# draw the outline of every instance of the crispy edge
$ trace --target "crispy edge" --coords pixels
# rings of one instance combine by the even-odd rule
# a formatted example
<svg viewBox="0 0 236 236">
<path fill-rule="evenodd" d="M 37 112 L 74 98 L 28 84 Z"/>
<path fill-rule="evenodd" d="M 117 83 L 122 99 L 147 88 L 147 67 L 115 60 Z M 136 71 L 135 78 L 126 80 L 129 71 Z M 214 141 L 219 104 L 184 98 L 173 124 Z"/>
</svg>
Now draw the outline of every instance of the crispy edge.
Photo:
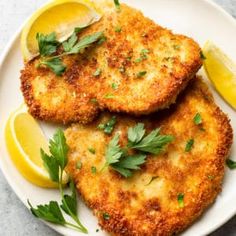
<svg viewBox="0 0 236 236">
<path fill-rule="evenodd" d="M 80 104 L 72 109 L 72 114 L 69 112 L 64 112 L 63 115 L 58 113 L 58 112 L 47 109 L 42 108 L 42 107 L 39 101 L 37 101 L 34 97 L 32 85 L 32 79 L 34 75 L 33 70 L 35 70 L 31 67 L 34 67 L 33 61 L 29 61 L 29 62 L 25 64 L 25 69 L 21 70 L 21 74 L 20 78 L 21 82 L 21 90 L 23 94 L 25 103 L 27 104 L 29 113 L 34 117 L 37 119 L 57 123 L 61 123 L 66 124 L 74 122 L 78 122 L 84 124 L 88 124 L 86 123 L 92 122 L 99 112 L 99 109 L 96 104 L 90 109 L 87 109 L 86 112 L 81 113 L 80 110 Z M 51 73 L 46 69 L 42 68 L 39 72 L 46 73 Z"/>
</svg>

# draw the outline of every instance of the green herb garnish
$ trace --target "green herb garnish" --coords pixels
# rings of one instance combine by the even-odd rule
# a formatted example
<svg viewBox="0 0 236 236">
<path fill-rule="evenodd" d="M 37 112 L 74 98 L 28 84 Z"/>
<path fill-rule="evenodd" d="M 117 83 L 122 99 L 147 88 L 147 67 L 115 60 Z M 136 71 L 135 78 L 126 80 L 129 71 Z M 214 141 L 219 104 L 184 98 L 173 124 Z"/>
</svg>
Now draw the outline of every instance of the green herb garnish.
<svg viewBox="0 0 236 236">
<path fill-rule="evenodd" d="M 98 129 L 100 129 L 104 131 L 104 133 L 109 134 L 111 134 L 113 132 L 115 124 L 116 124 L 117 120 L 116 121 L 116 116 L 112 116 L 112 118 L 107 122 L 103 124 L 99 124 L 98 127 Z"/>
<path fill-rule="evenodd" d="M 66 70 L 66 66 L 65 66 L 60 58 L 51 58 L 53 59 L 44 60 L 40 61 L 39 66 L 42 65 L 44 65 L 51 69 L 54 73 L 58 76 L 62 75 L 65 71 Z"/>
<path fill-rule="evenodd" d="M 35 36 L 38 42 L 39 52 L 41 57 L 38 66 L 44 65 L 51 69 L 55 74 L 59 76 L 62 75 L 66 68 L 61 59 L 61 57 L 65 56 L 66 55 L 77 54 L 82 52 L 82 50 L 90 46 L 94 43 L 98 41 L 103 37 L 104 37 L 103 32 L 97 32 L 93 34 L 89 35 L 86 36 L 79 40 L 78 39 L 76 32 L 75 32 L 69 37 L 70 38 L 62 43 L 59 43 L 56 39 L 56 35 L 57 34 L 53 33 L 46 35 L 39 33 Z M 62 53 L 58 55 L 52 56 L 52 54 L 56 52 L 58 47 L 61 46 L 62 44 L 63 51 Z"/>
<path fill-rule="evenodd" d="M 184 194 L 180 193 L 181 194 L 178 194 L 177 198 L 180 209 L 181 208 L 185 207 L 184 206 Z"/>
<path fill-rule="evenodd" d="M 170 135 L 161 135 L 160 132 L 160 128 L 154 130 L 147 135 L 145 137 L 145 133 L 144 124 L 142 123 L 138 123 L 137 125 L 132 128 L 128 128 L 128 142 L 129 140 L 128 147 L 129 147 L 133 149 L 136 149 L 140 151 L 154 154 L 158 154 L 164 150 L 167 144 L 173 141 L 174 137 Z"/>
<path fill-rule="evenodd" d="M 62 201 L 60 208 L 58 203 L 54 201 L 50 201 L 49 204 L 42 205 L 38 205 L 35 209 L 28 200 L 31 212 L 37 217 L 53 223 L 63 225 L 78 230 L 79 232 L 88 233 L 87 229 L 83 226 L 77 216 L 77 204 L 75 187 L 73 181 L 70 181 L 70 188 L 72 195 L 64 194 L 64 189 L 62 181 L 62 177 L 64 169 L 67 164 L 68 158 L 67 160 L 67 155 L 69 148 L 67 144 L 66 145 L 66 140 L 63 131 L 59 128 L 49 143 L 50 156 L 41 149 L 41 155 L 44 165 L 48 172 L 52 181 L 56 182 L 58 183 Z M 73 219 L 77 224 L 68 223 L 63 216 L 61 209 Z"/>
<path fill-rule="evenodd" d="M 103 219 L 105 220 L 109 220 L 110 219 L 110 215 L 108 213 L 104 212 L 103 215 Z"/>
<path fill-rule="evenodd" d="M 137 78 L 140 78 L 144 76 L 145 74 L 146 76 L 147 71 L 141 71 L 137 73 Z"/>
<path fill-rule="evenodd" d="M 122 30 L 123 29 L 119 26 L 116 26 L 115 28 L 115 32 L 120 33 Z"/>
<path fill-rule="evenodd" d="M 111 87 L 113 87 L 111 88 L 115 90 L 118 89 L 119 86 L 115 83 L 112 83 Z"/>
<path fill-rule="evenodd" d="M 57 48 L 59 44 L 59 43 L 56 39 L 56 33 L 54 32 L 47 35 L 41 34 L 42 33 L 37 33 L 36 38 L 38 42 L 38 46 L 40 55 L 43 56 L 47 56 L 51 55 L 56 52 Z"/>
<path fill-rule="evenodd" d="M 95 104 L 99 103 L 98 102 L 96 98 L 92 98 L 91 100 L 90 98 L 90 102 L 94 103 Z"/>
<path fill-rule="evenodd" d="M 76 169 L 80 169 L 79 170 L 82 168 L 82 162 L 80 161 L 79 160 L 76 164 Z"/>
<path fill-rule="evenodd" d="M 194 139 L 189 139 L 186 144 L 185 148 L 185 152 L 190 152 L 193 147 L 194 143 Z"/>
<path fill-rule="evenodd" d="M 91 167 L 91 172 L 94 174 L 96 174 L 97 170 L 98 169 L 94 166 Z"/>
<path fill-rule="evenodd" d="M 194 123 L 197 125 L 201 124 L 202 122 L 202 118 L 200 114 L 201 113 L 196 113 L 196 114 L 193 119 Z"/>
<path fill-rule="evenodd" d="M 113 138 L 108 145 L 107 149 L 105 154 L 106 162 L 103 168 L 104 168 L 110 165 L 111 167 L 125 177 L 131 177 L 132 175 L 132 171 L 140 169 L 140 167 L 139 166 L 145 162 L 146 155 L 140 154 L 135 155 L 131 156 L 127 156 L 125 152 L 121 148 L 119 144 L 119 134 L 116 134 Z"/>
<path fill-rule="evenodd" d="M 232 169 L 236 169 L 236 162 L 230 159 L 227 159 L 226 162 L 226 166 L 227 164 L 228 168 L 232 170 Z"/>
<path fill-rule="evenodd" d="M 97 151 L 93 148 L 92 147 L 88 148 L 88 151 L 93 154 L 97 153 L 95 152 Z"/>
<path fill-rule="evenodd" d="M 106 99 L 110 99 L 114 98 L 114 94 L 109 93 L 105 95 L 104 98 Z"/>
<path fill-rule="evenodd" d="M 167 135 L 160 135 L 160 129 L 156 129 L 149 134 L 145 136 L 144 124 L 140 123 L 133 128 L 129 128 L 128 133 L 128 144 L 126 148 L 122 149 L 119 144 L 119 134 L 117 133 L 112 139 L 109 143 L 105 154 L 106 162 L 103 168 L 110 166 L 116 171 L 120 173 L 123 177 L 131 177 L 134 170 L 140 169 L 140 165 L 144 164 L 146 157 L 145 153 L 158 154 L 163 151 L 166 145 L 173 140 L 173 136 Z M 129 148 L 137 150 L 142 152 L 134 155 L 129 155 L 127 152 Z"/>
<path fill-rule="evenodd" d="M 119 9 L 120 11 L 120 5 L 119 0 L 114 0 L 114 3 L 118 11 Z"/>
</svg>

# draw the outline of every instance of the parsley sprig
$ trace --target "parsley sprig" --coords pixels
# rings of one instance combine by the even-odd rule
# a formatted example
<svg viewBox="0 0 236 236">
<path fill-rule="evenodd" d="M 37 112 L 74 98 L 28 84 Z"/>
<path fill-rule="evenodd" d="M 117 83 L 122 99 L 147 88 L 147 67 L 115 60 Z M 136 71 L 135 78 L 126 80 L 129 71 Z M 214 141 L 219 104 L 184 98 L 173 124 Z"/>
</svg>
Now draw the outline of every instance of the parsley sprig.
<svg viewBox="0 0 236 236">
<path fill-rule="evenodd" d="M 44 65 L 51 69 L 55 74 L 59 76 L 63 74 L 64 73 L 66 69 L 66 65 L 64 65 L 61 58 L 66 55 L 70 55 L 75 54 L 82 53 L 85 48 L 89 47 L 96 42 L 97 42 L 103 38 L 104 36 L 103 32 L 96 32 L 90 35 L 84 36 L 83 38 L 79 39 L 78 38 L 77 33 L 81 31 L 83 28 L 75 28 L 75 30 L 73 34 L 65 41 L 61 43 L 56 40 L 56 35 L 54 32 L 48 35 L 46 35 L 39 33 L 37 34 L 36 38 L 38 42 L 39 51 L 41 58 L 38 67 L 42 65 Z M 63 52 L 58 55 L 54 55 L 60 46 L 62 46 Z"/>
<path fill-rule="evenodd" d="M 120 136 L 117 132 L 109 143 L 106 150 L 105 157 L 106 161 L 104 166 L 102 170 L 106 167 L 110 166 L 113 169 L 118 172 L 125 177 L 131 177 L 134 170 L 138 170 L 143 163 L 145 163 L 146 157 L 148 153 L 154 154 L 158 154 L 164 150 L 165 146 L 173 140 L 173 136 L 169 135 L 160 135 L 160 129 L 157 129 L 145 136 L 146 131 L 143 123 L 139 123 L 133 127 L 128 129 L 128 143 L 127 147 L 123 148 L 119 145 L 119 140 Z M 131 155 L 128 154 L 128 150 L 131 148 L 136 150 L 137 154 Z"/>
<path fill-rule="evenodd" d="M 166 145 L 174 140 L 174 137 L 171 135 L 161 135 L 160 132 L 160 128 L 154 130 L 147 135 L 145 136 L 146 129 L 145 131 L 143 123 L 138 123 L 136 126 L 128 129 L 128 142 L 129 140 L 128 147 L 129 147 L 133 149 L 136 149 L 140 151 L 149 153 L 154 154 L 158 154 L 163 151 L 164 151 Z"/>
<path fill-rule="evenodd" d="M 35 209 L 28 200 L 31 212 L 37 217 L 50 222 L 61 225 L 70 227 L 84 233 L 88 232 L 86 228 L 82 225 L 77 215 L 77 199 L 75 187 L 74 182 L 70 180 L 70 185 L 71 195 L 64 193 L 64 189 L 62 181 L 63 171 L 68 162 L 67 155 L 69 148 L 67 144 L 66 145 L 66 140 L 63 131 L 59 128 L 54 135 L 52 140 L 50 140 L 49 145 L 50 155 L 46 154 L 41 148 L 41 155 L 44 165 L 48 172 L 52 181 L 57 182 L 58 184 L 62 200 L 61 201 L 61 205 L 55 201 L 51 201 L 47 204 L 43 205 L 39 205 Z M 65 220 L 65 219 L 62 213 L 62 210 L 72 218 L 77 224 L 73 224 Z"/>
</svg>

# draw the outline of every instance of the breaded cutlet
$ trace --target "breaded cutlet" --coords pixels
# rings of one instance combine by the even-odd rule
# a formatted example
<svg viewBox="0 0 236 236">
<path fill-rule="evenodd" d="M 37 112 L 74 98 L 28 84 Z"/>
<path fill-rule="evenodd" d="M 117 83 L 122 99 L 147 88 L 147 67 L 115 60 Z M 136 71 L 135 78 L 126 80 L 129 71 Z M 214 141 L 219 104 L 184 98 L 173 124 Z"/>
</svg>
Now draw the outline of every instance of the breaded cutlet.
<svg viewBox="0 0 236 236">
<path fill-rule="evenodd" d="M 60 77 L 56 76 L 47 68 L 37 68 L 38 58 L 26 63 L 21 75 L 21 88 L 30 113 L 37 118 L 45 120 L 67 123 L 77 121 L 83 123 L 87 123 L 92 120 L 100 109 L 107 109 L 113 112 L 123 112 L 136 115 L 147 114 L 167 107 L 176 100 L 177 95 L 185 88 L 187 84 L 194 76 L 202 64 L 199 45 L 192 39 L 182 35 L 178 35 L 158 25 L 137 10 L 122 3 L 121 10 L 117 11 L 114 7 L 106 11 L 100 20 L 78 34 L 79 38 L 98 32 L 103 31 L 106 39 L 102 44 L 95 44 L 79 55 L 63 56 L 63 63 L 68 66 L 66 72 Z M 97 104 L 90 103 L 91 99 L 96 100 Z"/>
<path fill-rule="evenodd" d="M 209 205 L 213 203 L 221 189 L 225 168 L 225 161 L 229 153 L 232 142 L 232 129 L 228 118 L 213 101 L 213 97 L 201 79 L 193 79 L 186 89 L 178 98 L 176 104 L 171 105 L 170 109 L 155 113 L 147 117 L 136 118 L 125 115 L 117 115 L 117 123 L 111 136 L 96 128 L 100 123 L 104 123 L 111 118 L 112 114 L 106 113 L 101 114 L 100 118 L 90 125 L 73 125 L 65 131 L 67 142 L 70 148 L 69 155 L 69 162 L 67 169 L 74 179 L 78 190 L 85 202 L 93 211 L 98 218 L 100 226 L 112 235 L 121 236 L 140 236 L 173 235 L 182 231 L 201 215 Z M 120 145 L 125 146 L 127 142 L 127 129 L 134 126 L 139 122 L 144 123 L 147 134 L 157 127 L 161 127 L 161 133 L 173 135 L 176 139 L 167 146 L 165 151 L 159 155 L 148 155 L 140 170 L 135 171 L 133 176 L 129 178 L 122 177 L 119 173 L 108 167 L 101 171 L 105 161 L 105 154 L 107 146 L 116 133 L 120 133 Z M 186 145 L 190 139 L 194 141 L 191 149 L 186 150 Z M 193 121 L 197 113 L 201 116 L 201 122 Z M 79 161 L 81 168 L 76 168 Z M 93 154 L 88 150 L 94 148 Z M 96 172 L 90 170 L 96 168 Z"/>
</svg>

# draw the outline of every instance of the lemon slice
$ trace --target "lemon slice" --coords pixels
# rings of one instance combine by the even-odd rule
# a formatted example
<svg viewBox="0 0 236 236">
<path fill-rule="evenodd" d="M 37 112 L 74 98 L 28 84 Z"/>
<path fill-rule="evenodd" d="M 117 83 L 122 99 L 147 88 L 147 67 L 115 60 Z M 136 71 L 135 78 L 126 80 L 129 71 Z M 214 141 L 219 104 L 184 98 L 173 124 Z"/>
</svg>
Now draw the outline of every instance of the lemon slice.
<svg viewBox="0 0 236 236">
<path fill-rule="evenodd" d="M 41 8 L 32 15 L 23 29 L 21 36 L 21 49 L 24 60 L 29 60 L 38 54 L 38 46 L 36 38 L 36 34 L 39 32 L 45 34 L 55 32 L 58 40 L 62 41 L 68 38 L 73 32 L 75 27 L 82 27 L 92 23 L 100 19 L 100 14 L 97 13 L 93 7 L 93 3 L 87 0 L 82 1 L 76 0 L 56 0 L 58 1 L 53 1 Z"/>
<path fill-rule="evenodd" d="M 50 188 L 54 188 L 58 186 L 55 182 L 51 181 L 48 173 L 44 167 L 43 162 L 40 155 L 40 148 L 42 148 L 45 152 L 49 152 L 48 144 L 40 128 L 37 123 L 32 116 L 27 113 L 27 109 L 25 105 L 23 105 L 17 110 L 11 114 L 7 122 L 5 130 L 5 135 L 7 147 L 9 153 L 12 160 L 16 167 L 19 171 L 27 180 L 36 185 L 43 187 Z M 63 183 L 66 183 L 68 181 L 68 177 L 66 173 L 63 173 Z"/>
<path fill-rule="evenodd" d="M 221 95 L 228 103 L 230 105 L 235 109 L 236 109 L 236 66 L 231 59 L 226 56 L 220 49 L 211 42 L 207 42 L 204 47 L 203 49 L 203 53 L 206 58 L 204 61 L 204 67 L 207 73 L 208 77 L 212 82 L 214 85 L 216 89 Z"/>
</svg>

